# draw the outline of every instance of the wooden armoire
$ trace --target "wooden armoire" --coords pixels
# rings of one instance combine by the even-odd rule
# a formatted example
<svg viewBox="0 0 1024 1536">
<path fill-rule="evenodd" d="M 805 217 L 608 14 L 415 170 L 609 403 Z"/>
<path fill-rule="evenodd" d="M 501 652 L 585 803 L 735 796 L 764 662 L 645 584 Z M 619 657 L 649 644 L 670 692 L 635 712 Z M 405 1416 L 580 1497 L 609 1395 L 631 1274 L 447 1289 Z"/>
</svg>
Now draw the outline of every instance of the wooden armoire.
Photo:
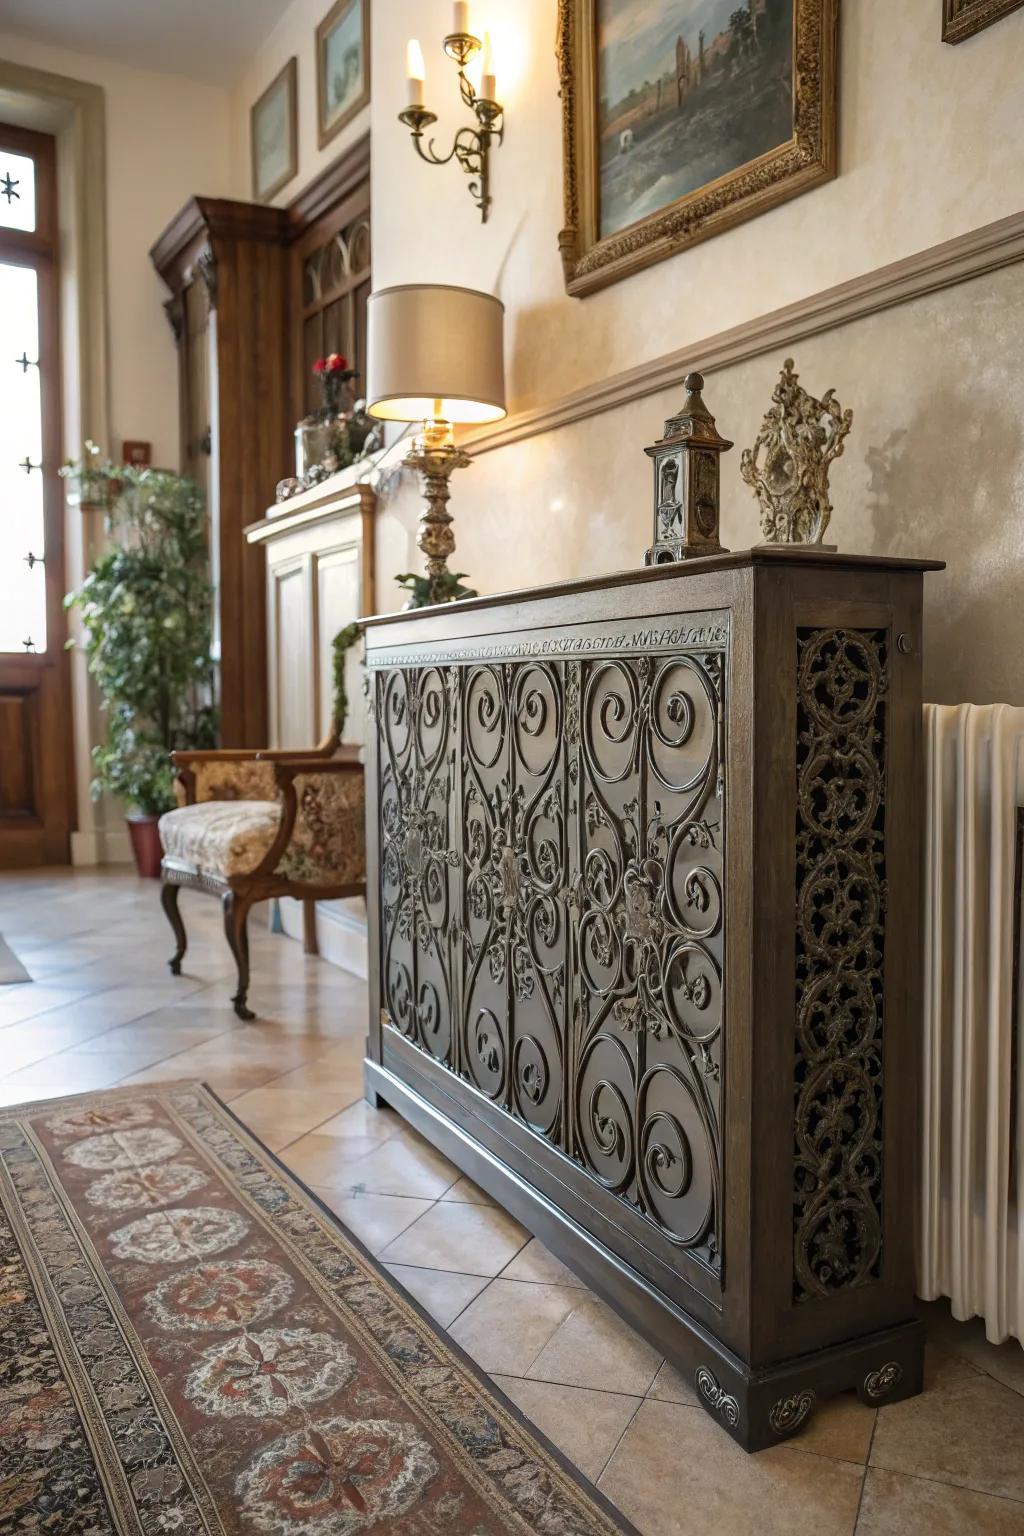
<svg viewBox="0 0 1024 1536">
<path fill-rule="evenodd" d="M 328 351 L 342 351 L 359 370 L 365 352 L 365 305 L 370 289 L 369 139 L 368 135 L 325 170 L 286 208 L 195 196 L 184 205 L 151 249 L 151 259 L 171 295 L 165 306 L 178 345 L 182 472 L 193 475 L 205 494 L 209 510 L 222 746 L 259 748 L 268 742 L 265 563 L 263 549 L 246 541 L 243 530 L 261 518 L 279 480 L 294 473 L 294 424 L 315 404 L 311 370 L 314 359 Z"/>
</svg>

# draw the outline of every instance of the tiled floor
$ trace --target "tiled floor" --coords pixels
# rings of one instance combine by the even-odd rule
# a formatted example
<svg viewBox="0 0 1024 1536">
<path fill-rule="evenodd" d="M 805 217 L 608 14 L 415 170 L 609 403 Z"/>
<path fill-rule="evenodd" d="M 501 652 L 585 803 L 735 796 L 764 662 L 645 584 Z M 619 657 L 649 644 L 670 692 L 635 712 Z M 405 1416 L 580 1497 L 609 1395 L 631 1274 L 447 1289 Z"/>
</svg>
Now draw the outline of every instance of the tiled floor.
<svg viewBox="0 0 1024 1536">
<path fill-rule="evenodd" d="M 125 1083 L 194 1077 L 204 1079 L 312 1186 L 536 1423 L 650 1536 L 773 1536 L 1024 1535 L 1024 1351 L 1014 1343 L 993 1349 L 979 1324 L 956 1325 L 942 1305 L 927 1309 L 931 1333 L 926 1391 L 919 1399 L 874 1411 L 847 1395 L 823 1407 L 794 1441 L 751 1458 L 742 1453 L 698 1406 L 689 1385 L 521 1228 L 389 1111 L 371 1111 L 360 1099 L 366 1005 L 364 985 L 254 924 L 252 1002 L 261 1014 L 256 1024 L 239 1024 L 230 1007 L 231 972 L 214 902 L 185 894 L 181 902 L 191 938 L 183 978 L 171 978 L 164 963 L 172 945 L 154 885 L 123 875 L 87 873 L 0 875 L 0 930 L 36 980 L 0 988 L 0 1104 Z"/>
</svg>

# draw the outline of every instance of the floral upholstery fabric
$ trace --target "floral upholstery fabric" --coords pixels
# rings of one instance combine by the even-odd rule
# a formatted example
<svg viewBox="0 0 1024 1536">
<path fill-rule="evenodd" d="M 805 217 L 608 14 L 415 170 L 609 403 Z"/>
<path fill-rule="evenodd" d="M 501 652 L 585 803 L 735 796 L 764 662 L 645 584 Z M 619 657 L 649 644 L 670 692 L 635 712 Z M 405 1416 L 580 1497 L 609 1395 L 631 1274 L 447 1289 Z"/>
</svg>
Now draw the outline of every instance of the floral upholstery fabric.
<svg viewBox="0 0 1024 1536">
<path fill-rule="evenodd" d="M 159 829 L 165 854 L 193 866 L 203 873 L 224 877 L 249 873 L 257 867 L 272 845 L 281 821 L 281 803 L 273 800 L 227 800 L 181 807 L 166 813 L 160 818 Z"/>
<path fill-rule="evenodd" d="M 291 879 L 318 886 L 359 884 L 365 880 L 364 778 L 362 772 L 320 773 L 313 772 L 296 774 L 294 781 L 297 803 L 297 812 L 292 837 L 278 865 L 278 872 Z"/>
<path fill-rule="evenodd" d="M 219 761 L 215 759 L 195 764 L 193 770 L 195 777 L 195 800 L 200 803 L 210 801 L 271 801 L 279 798 L 273 762 L 253 759 L 234 761 Z"/>
</svg>

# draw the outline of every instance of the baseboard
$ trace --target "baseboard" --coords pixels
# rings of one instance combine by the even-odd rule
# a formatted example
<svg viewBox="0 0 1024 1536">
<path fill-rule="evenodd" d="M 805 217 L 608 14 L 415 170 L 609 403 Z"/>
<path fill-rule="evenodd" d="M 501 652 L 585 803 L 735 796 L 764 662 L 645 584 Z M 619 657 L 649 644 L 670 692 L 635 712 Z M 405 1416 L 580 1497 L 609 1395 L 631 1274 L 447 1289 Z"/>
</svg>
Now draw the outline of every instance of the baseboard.
<svg viewBox="0 0 1024 1536">
<path fill-rule="evenodd" d="M 321 958 L 329 963 L 352 973 L 365 980 L 368 973 L 368 943 L 365 904 L 360 898 L 334 902 L 316 904 L 317 941 Z M 287 936 L 301 942 L 303 938 L 303 916 L 302 903 L 291 898 L 282 898 L 279 905 L 282 930 Z"/>
<path fill-rule="evenodd" d="M 76 831 L 71 833 L 71 864 L 76 867 L 115 865 L 130 865 L 134 862 L 129 834 L 125 830 L 107 831 L 94 829 L 87 831 Z"/>
</svg>

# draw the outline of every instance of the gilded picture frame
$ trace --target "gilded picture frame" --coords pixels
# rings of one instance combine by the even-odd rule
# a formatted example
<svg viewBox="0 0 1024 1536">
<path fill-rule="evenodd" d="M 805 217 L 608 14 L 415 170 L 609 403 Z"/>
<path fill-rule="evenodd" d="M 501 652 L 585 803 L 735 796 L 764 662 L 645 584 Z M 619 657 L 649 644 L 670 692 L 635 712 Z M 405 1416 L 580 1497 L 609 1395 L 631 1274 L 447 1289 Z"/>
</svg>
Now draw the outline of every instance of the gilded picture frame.
<svg viewBox="0 0 1024 1536">
<path fill-rule="evenodd" d="M 253 106 L 250 115 L 250 134 L 253 201 L 267 203 L 298 173 L 298 156 L 297 58 L 292 56 Z"/>
<path fill-rule="evenodd" d="M 790 137 L 621 228 L 602 230 L 601 186 L 609 165 L 599 142 L 616 125 L 600 122 L 599 111 L 610 111 L 601 91 L 598 33 L 599 7 L 608 0 L 559 0 L 557 53 L 562 104 L 564 227 L 558 239 L 568 294 L 582 297 L 725 231 L 833 178 L 837 172 L 837 66 L 839 0 L 783 0 L 790 7 L 792 90 L 785 107 Z M 749 8 L 751 15 L 762 13 L 771 0 L 732 0 L 732 10 Z M 672 29 L 682 8 L 677 3 L 665 12 Z M 708 81 L 725 67 L 725 58 L 708 66 Z M 678 71 L 681 46 L 688 60 L 693 50 L 679 38 L 675 66 Z M 700 85 L 704 84 L 704 36 L 701 32 Z M 626 149 L 633 146 L 628 128 L 618 135 Z M 629 0 L 614 0 L 617 21 Z M 646 78 L 641 89 L 649 93 L 655 89 Z"/>
<path fill-rule="evenodd" d="M 969 38 L 990 25 L 1024 6 L 1024 0 L 943 0 L 942 41 L 955 45 Z"/>
<path fill-rule="evenodd" d="M 318 145 L 322 150 L 370 102 L 370 0 L 336 0 L 317 27 L 315 40 L 318 126 Z M 337 68 L 332 75 L 334 49 L 344 53 L 346 78 L 340 81 Z"/>
</svg>

